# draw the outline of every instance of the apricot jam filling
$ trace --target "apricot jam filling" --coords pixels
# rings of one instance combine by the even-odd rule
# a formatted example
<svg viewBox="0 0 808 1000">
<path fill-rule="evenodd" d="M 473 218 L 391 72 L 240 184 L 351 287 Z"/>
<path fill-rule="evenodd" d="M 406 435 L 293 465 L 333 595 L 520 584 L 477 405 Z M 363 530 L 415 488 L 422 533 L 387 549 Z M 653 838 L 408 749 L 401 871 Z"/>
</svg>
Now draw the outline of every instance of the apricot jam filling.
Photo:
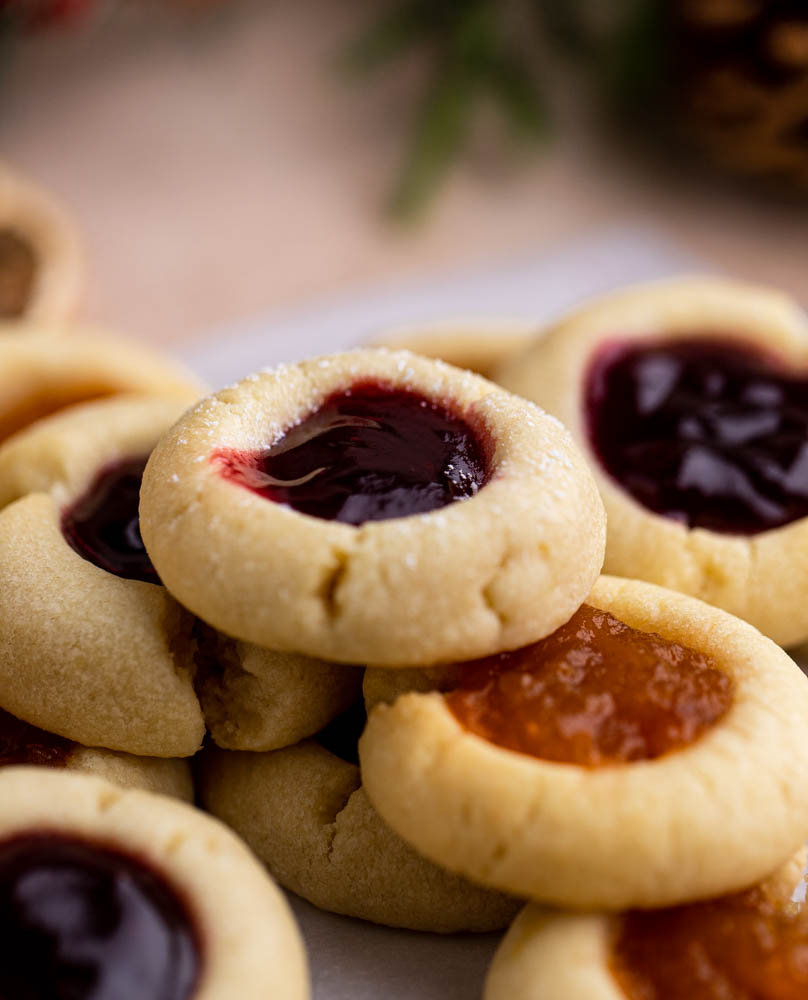
<svg viewBox="0 0 808 1000">
<path fill-rule="evenodd" d="M 56 767 L 63 766 L 76 746 L 73 742 L 49 733 L 18 719 L 0 708 L 0 766 L 26 764 Z"/>
<path fill-rule="evenodd" d="M 3 943 L 3 961 L 0 965 L 0 996 L 9 1000 L 145 1000 L 188 1000 L 195 993 L 201 967 L 200 941 L 185 903 L 159 874 L 135 857 L 71 837 L 47 833 L 29 833 L 0 844 L 0 933 Z"/>
<path fill-rule="evenodd" d="M 71 547 L 84 558 L 108 572 L 124 578 L 159 584 L 160 580 L 147 553 L 141 537 L 139 522 L 139 496 L 143 472 L 148 456 L 125 459 L 102 468 L 86 493 L 70 506 L 62 515 L 62 532 Z"/>
<path fill-rule="evenodd" d="M 30 299 L 36 273 L 36 257 L 29 243 L 11 230 L 0 228 L 0 319 L 13 319 L 22 315 Z"/>
<path fill-rule="evenodd" d="M 804 1000 L 808 995 L 808 910 L 803 906 L 772 898 L 760 887 L 713 901 L 654 911 L 628 913 L 622 920 L 611 952 L 611 971 L 627 1000 Z"/>
<path fill-rule="evenodd" d="M 753 534 L 780 527 L 808 515 L 808 377 L 788 370 L 783 360 L 739 340 L 698 337 L 691 339 L 606 344 L 594 357 L 585 381 L 585 407 L 589 438 L 601 465 L 637 502 L 654 512 L 691 527 L 732 534 Z"/>
<path fill-rule="evenodd" d="M 482 442 L 469 424 L 450 409 L 409 390 L 394 388 L 367 380 L 330 395 L 318 409 L 289 430 L 273 446 L 255 453 L 224 451 L 214 454 L 222 475 L 260 495 L 311 516 L 355 525 L 432 511 L 474 495 L 488 481 L 487 465 Z"/>
<path fill-rule="evenodd" d="M 501 747 L 547 760 L 590 767 L 652 759 L 691 744 L 720 719 L 730 706 L 734 682 L 705 654 L 652 633 L 638 631 L 605 612 L 584 604 L 568 623 L 543 640 L 517 650 L 464 664 L 461 686 L 444 696 L 449 709 L 466 729 Z"/>
</svg>

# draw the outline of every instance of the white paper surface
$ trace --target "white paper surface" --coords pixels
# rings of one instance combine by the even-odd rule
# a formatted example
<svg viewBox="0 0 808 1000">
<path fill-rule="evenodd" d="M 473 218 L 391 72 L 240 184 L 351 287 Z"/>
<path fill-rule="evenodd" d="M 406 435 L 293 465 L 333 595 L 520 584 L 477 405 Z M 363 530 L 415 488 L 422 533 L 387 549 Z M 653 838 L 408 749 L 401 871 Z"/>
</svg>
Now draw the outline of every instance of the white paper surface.
<svg viewBox="0 0 808 1000">
<path fill-rule="evenodd" d="M 425 321 L 462 318 L 479 320 L 503 318 L 526 319 L 540 323 L 591 296 L 629 283 L 701 269 L 647 230 L 622 229 L 562 248 L 550 257 L 523 259 L 485 273 L 477 271 L 422 284 L 377 291 L 360 298 L 343 299 L 285 316 L 271 316 L 215 333 L 206 342 L 186 351 L 185 360 L 214 386 L 222 386 L 267 365 L 348 348 L 387 328 Z M 484 974 L 499 940 L 499 934 L 444 936 L 396 930 L 326 913 L 293 896 L 291 900 L 307 945 L 315 1000 L 472 1000 L 481 996 Z"/>
</svg>

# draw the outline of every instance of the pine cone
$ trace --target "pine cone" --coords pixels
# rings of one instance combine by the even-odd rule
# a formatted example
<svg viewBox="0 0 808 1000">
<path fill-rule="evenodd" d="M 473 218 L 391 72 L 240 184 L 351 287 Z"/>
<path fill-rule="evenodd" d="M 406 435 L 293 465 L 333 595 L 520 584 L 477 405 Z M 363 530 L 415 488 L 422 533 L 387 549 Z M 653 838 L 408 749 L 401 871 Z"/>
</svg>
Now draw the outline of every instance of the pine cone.
<svg viewBox="0 0 808 1000">
<path fill-rule="evenodd" d="M 674 6 L 672 96 L 687 132 L 718 164 L 747 175 L 792 184 L 808 192 L 808 6 L 804 0 L 671 0 Z"/>
</svg>

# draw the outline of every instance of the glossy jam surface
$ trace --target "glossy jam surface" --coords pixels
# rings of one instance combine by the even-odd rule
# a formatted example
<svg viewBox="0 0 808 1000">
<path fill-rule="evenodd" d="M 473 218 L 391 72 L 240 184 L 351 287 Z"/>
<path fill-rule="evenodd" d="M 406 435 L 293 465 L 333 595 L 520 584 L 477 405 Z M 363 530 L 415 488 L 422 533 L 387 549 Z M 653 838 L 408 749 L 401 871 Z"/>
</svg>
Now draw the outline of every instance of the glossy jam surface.
<svg viewBox="0 0 808 1000">
<path fill-rule="evenodd" d="M 789 372 L 778 359 L 737 341 L 697 339 L 605 345 L 594 358 L 586 380 L 585 401 L 589 437 L 602 466 L 636 501 L 654 512 L 691 526 L 731 534 L 753 534 L 782 526 L 808 515 L 808 378 Z"/>
<path fill-rule="evenodd" d="M 73 548 L 86 559 L 103 569 L 120 577 L 159 584 L 160 581 L 143 544 L 139 524 L 139 498 L 142 475 L 148 457 L 136 457 L 112 464 L 102 469 L 86 493 L 63 513 L 62 532 Z"/>
<path fill-rule="evenodd" d="M 633 912 L 624 917 L 612 951 L 611 971 L 628 1000 L 804 1000 L 808 995 L 808 913 L 805 908 L 771 898 L 760 888 L 718 900 L 657 911 Z"/>
<path fill-rule="evenodd" d="M 0 844 L 0 937 L 4 961 L 0 962 L 0 997 L 5 1000 L 190 1000 L 201 969 L 198 937 L 184 904 L 164 880 L 136 859 L 78 840 L 45 834 L 24 836 Z"/>
<path fill-rule="evenodd" d="M 367 722 L 367 717 L 364 700 L 360 699 L 315 735 L 316 741 L 327 750 L 336 756 L 349 763 L 359 766 L 358 742 Z"/>
<path fill-rule="evenodd" d="M 265 497 L 311 516 L 355 525 L 428 512 L 474 495 L 487 481 L 486 459 L 480 439 L 460 416 L 412 391 L 391 388 L 374 382 L 362 382 L 329 397 L 320 408 L 291 429 L 268 450 L 255 453 L 218 452 L 214 458 L 220 465 L 223 475 Z"/>
<path fill-rule="evenodd" d="M 463 727 L 500 746 L 543 759 L 591 767 L 656 758 L 693 742 L 722 716 L 730 705 L 733 682 L 717 668 L 708 656 L 654 634 L 635 630 L 606 612 L 584 605 L 567 624 L 545 639 L 517 650 L 466 664 L 462 686 L 445 696 L 448 706 Z"/>
<path fill-rule="evenodd" d="M 27 764 L 47 766 L 62 766 L 75 747 L 75 743 L 44 731 L 27 723 L 0 709 L 0 766 L 19 764 Z"/>
<path fill-rule="evenodd" d="M 0 319 L 21 317 L 29 301 L 36 272 L 36 259 L 30 245 L 13 231 L 6 229 L 0 229 Z"/>
</svg>

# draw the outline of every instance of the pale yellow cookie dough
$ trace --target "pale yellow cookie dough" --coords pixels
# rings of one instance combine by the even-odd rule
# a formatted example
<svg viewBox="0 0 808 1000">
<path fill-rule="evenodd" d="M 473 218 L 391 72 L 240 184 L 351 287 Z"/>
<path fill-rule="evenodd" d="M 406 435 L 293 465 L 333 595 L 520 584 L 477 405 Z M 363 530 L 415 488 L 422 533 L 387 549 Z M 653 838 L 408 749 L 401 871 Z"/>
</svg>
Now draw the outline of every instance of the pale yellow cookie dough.
<svg viewBox="0 0 808 1000">
<path fill-rule="evenodd" d="M 601 466 L 592 449 L 585 423 L 583 400 L 584 382 L 590 359 L 600 345 L 612 339 L 627 341 L 676 337 L 729 336 L 776 352 L 792 363 L 797 372 L 808 370 L 808 317 L 792 300 L 774 291 L 719 278 L 684 278 L 636 287 L 596 301 L 557 322 L 530 350 L 502 366 L 497 378 L 507 388 L 534 401 L 558 417 L 570 431 L 590 463 L 607 510 L 608 526 L 605 572 L 640 578 L 690 594 L 746 619 L 783 646 L 808 639 L 808 518 L 751 536 L 734 536 L 686 526 L 648 510 L 632 498 Z"/>
<path fill-rule="evenodd" d="M 127 854 L 148 864 L 186 902 L 200 938 L 202 976 L 188 1000 L 264 1000 L 309 1000 L 309 982 L 302 940 L 286 901 L 245 846 L 222 824 L 187 805 L 142 791 L 122 790 L 99 778 L 38 768 L 0 769 L 0 838 L 7 839 L 40 834 L 76 838 Z"/>
<path fill-rule="evenodd" d="M 521 904 L 511 897 L 478 887 L 424 859 L 384 824 L 365 797 L 358 767 L 336 756 L 310 739 L 293 747 L 262 754 L 204 750 L 199 779 L 199 792 L 204 806 L 238 832 L 265 863 L 271 873 L 282 885 L 324 909 L 392 926 L 446 933 L 461 931 L 488 931 L 505 927 Z"/>
<path fill-rule="evenodd" d="M 355 701 L 361 692 L 362 670 L 294 654 L 273 651 L 226 637 L 205 626 L 197 630 L 197 666 L 195 674 L 195 686 L 211 737 L 219 747 L 232 750 L 268 751 L 292 745 L 315 733 Z"/>
<path fill-rule="evenodd" d="M 65 211 L 46 193 L 0 163 L 0 318 L 44 320 L 65 320 L 77 311 L 84 284 L 84 261 L 81 246 L 73 223 Z"/>
<path fill-rule="evenodd" d="M 79 332 L 68 338 L 55 337 L 37 330 L 22 338 L 4 326 L 0 331 L 0 442 L 38 420 L 78 403 L 125 393 L 141 393 L 177 397 L 189 405 L 204 392 L 202 384 L 178 364 L 136 343 Z"/>
<path fill-rule="evenodd" d="M 620 916 L 589 913 L 574 914 L 548 910 L 531 903 L 518 916 L 500 944 L 486 978 L 483 1000 L 626 1000 L 626 996 L 610 970 L 612 942 L 619 930 Z M 804 851 L 765 881 L 763 888 L 787 900 L 800 880 L 804 869 Z"/>
<path fill-rule="evenodd" d="M 793 853 L 808 836 L 808 797 L 803 793 L 808 753 L 804 727 L 808 712 L 808 681 L 784 652 L 746 623 L 695 599 L 642 582 L 602 577 L 587 601 L 630 625 L 707 653 L 735 682 L 730 709 L 694 743 L 653 760 L 590 768 L 551 762 L 503 749 L 463 729 L 437 692 L 403 694 L 391 705 L 378 704 L 359 743 L 363 777 L 369 799 L 392 828 L 432 860 L 495 888 L 568 907 L 613 909 L 660 906 L 722 894 L 755 883 Z"/>
<path fill-rule="evenodd" d="M 483 655 L 539 639 L 567 620 L 585 597 L 600 567 L 604 532 L 602 508 L 588 470 L 558 422 L 478 376 L 404 352 L 361 350 L 261 372 L 199 403 L 178 423 L 155 450 L 144 474 L 140 521 L 147 549 L 166 587 L 186 606 L 219 630 L 256 644 L 342 662 L 393 666 L 418 665 Z M 302 515 L 224 478 L 214 458 L 223 449 L 255 451 L 269 446 L 334 392 L 368 379 L 420 392 L 429 399 L 447 403 L 484 430 L 491 443 L 490 480 L 473 497 L 427 513 L 355 526 Z"/>
<path fill-rule="evenodd" d="M 61 529 L 62 511 L 85 492 L 101 468 L 117 460 L 148 454 L 161 433 L 182 413 L 184 401 L 139 397 L 89 403 L 43 422 L 0 448 L 0 479 L 5 506 L 0 512 L 0 702 L 12 714 L 41 728 L 81 743 L 145 756 L 180 757 L 194 754 L 201 744 L 205 726 L 192 683 L 194 665 L 193 620 L 160 585 L 115 576 L 85 559 L 68 544 Z"/>
<path fill-rule="evenodd" d="M 423 323 L 387 331 L 373 339 L 372 346 L 381 346 L 396 350 L 405 349 L 430 358 L 442 360 L 460 368 L 468 369 L 495 381 L 498 369 L 512 357 L 523 352 L 536 337 L 536 324 L 517 320 L 500 320 L 458 319 L 429 324 Z"/>
</svg>

